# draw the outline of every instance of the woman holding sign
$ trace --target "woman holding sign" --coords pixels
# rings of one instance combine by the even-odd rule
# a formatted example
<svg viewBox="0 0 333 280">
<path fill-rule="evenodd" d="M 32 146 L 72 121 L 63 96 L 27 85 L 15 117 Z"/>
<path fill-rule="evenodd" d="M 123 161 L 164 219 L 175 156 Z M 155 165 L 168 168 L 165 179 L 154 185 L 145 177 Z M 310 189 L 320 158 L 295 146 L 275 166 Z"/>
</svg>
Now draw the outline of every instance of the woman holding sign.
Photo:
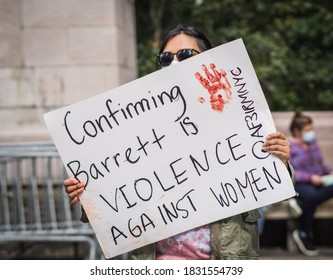
<svg viewBox="0 0 333 280">
<path fill-rule="evenodd" d="M 162 260 L 169 259 L 184 259 L 198 260 L 219 259 L 258 259 L 259 255 L 259 245 L 258 222 L 260 215 L 259 210 L 253 210 L 193 229 L 171 237 L 153 244 L 148 245 L 130 252 L 130 259 L 158 259 Z M 157 59 L 157 63 L 160 68 L 167 67 L 212 48 L 212 46 L 206 36 L 192 27 L 186 27 L 179 25 L 169 32 L 163 41 Z M 288 162 L 290 154 L 290 147 L 288 139 L 285 135 L 279 132 L 268 135 L 262 149 L 280 158 L 284 163 L 292 176 L 293 172 Z M 71 200 L 71 204 L 78 203 L 80 194 L 84 191 L 84 184 L 72 178 L 68 178 L 64 183 L 65 188 Z M 217 110 L 220 108 L 218 97 L 214 96 L 212 100 Z M 89 222 L 83 211 L 82 222 Z M 197 76 L 199 82 L 201 77 Z M 214 88 L 210 90 L 214 93 Z"/>
</svg>

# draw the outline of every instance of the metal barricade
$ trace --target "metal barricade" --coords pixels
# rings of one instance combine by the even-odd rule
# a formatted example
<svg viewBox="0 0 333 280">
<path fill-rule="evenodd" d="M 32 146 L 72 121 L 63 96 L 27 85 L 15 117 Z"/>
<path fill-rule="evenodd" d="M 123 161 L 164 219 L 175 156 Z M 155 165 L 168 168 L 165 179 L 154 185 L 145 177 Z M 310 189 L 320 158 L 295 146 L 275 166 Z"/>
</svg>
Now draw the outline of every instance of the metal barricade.
<svg viewBox="0 0 333 280">
<path fill-rule="evenodd" d="M 57 242 L 86 243 L 89 247 L 89 259 L 96 259 L 97 255 L 100 254 L 100 249 L 90 224 L 85 224 L 80 221 L 81 210 L 79 205 L 71 206 L 68 197 L 64 191 L 63 182 L 67 176 L 57 151 L 54 145 L 50 143 L 25 143 L 21 144 L 0 144 L 0 243 L 5 244 L 11 242 Z"/>
</svg>

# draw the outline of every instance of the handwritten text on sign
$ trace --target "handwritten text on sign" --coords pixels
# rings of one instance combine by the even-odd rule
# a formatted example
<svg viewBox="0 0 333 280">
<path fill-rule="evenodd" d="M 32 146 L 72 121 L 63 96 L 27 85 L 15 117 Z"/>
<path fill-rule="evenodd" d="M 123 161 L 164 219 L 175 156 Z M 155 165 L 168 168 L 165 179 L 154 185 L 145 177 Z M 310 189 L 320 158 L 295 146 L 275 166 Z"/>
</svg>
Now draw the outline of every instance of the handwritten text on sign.
<svg viewBox="0 0 333 280">
<path fill-rule="evenodd" d="M 107 259 L 112 257 L 160 240 L 192 228 L 288 198 L 295 194 L 289 174 L 280 160 L 262 151 L 262 145 L 267 134 L 276 131 L 270 112 L 243 42 L 239 39 L 203 53 L 174 66 L 166 68 L 120 87 L 44 115 L 46 123 L 69 174 L 87 183 L 85 190 L 80 199 Z"/>
</svg>

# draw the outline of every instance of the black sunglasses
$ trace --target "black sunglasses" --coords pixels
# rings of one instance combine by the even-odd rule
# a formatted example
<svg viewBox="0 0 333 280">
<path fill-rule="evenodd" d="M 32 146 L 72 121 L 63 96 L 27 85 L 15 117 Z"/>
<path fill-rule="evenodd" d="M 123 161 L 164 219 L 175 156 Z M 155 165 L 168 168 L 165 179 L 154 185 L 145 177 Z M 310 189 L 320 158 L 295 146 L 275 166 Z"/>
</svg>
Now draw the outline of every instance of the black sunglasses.
<svg viewBox="0 0 333 280">
<path fill-rule="evenodd" d="M 178 61 L 181 61 L 189 58 L 193 56 L 195 52 L 196 53 L 199 54 L 200 52 L 194 49 L 187 48 L 185 49 L 181 49 L 175 53 L 169 52 L 163 52 L 157 55 L 157 61 L 160 66 L 163 67 L 169 66 L 172 63 L 174 55 L 176 55 Z"/>
</svg>

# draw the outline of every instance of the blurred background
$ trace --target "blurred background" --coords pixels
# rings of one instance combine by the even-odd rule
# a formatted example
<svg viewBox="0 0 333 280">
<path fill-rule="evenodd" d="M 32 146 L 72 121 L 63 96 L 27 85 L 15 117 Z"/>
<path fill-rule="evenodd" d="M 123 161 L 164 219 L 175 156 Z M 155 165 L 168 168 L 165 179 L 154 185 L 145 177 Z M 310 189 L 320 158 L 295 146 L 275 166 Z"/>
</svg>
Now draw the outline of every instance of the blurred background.
<svg viewBox="0 0 333 280">
<path fill-rule="evenodd" d="M 131 81 L 156 70 L 155 60 L 161 40 L 169 29 L 180 23 L 193 25 L 206 34 L 215 46 L 240 38 L 244 41 L 273 115 L 278 130 L 290 135 L 288 128 L 294 110 L 306 111 L 314 118 L 318 139 L 327 163 L 333 166 L 333 52 L 333 1 L 292 0 L 284 1 L 262 0 L 159 0 L 0 0 L 0 192 L 0 259 L 82 259 L 99 257 L 99 247 L 89 226 L 79 222 L 79 209 L 70 206 L 63 193 L 62 181 L 66 177 L 43 120 L 44 113 L 84 99 Z M 288 248 L 287 218 L 282 215 L 267 222 L 266 230 L 262 240 L 263 247 Z M 318 243 L 326 247 L 333 247 L 333 203 L 317 221 Z"/>
</svg>

